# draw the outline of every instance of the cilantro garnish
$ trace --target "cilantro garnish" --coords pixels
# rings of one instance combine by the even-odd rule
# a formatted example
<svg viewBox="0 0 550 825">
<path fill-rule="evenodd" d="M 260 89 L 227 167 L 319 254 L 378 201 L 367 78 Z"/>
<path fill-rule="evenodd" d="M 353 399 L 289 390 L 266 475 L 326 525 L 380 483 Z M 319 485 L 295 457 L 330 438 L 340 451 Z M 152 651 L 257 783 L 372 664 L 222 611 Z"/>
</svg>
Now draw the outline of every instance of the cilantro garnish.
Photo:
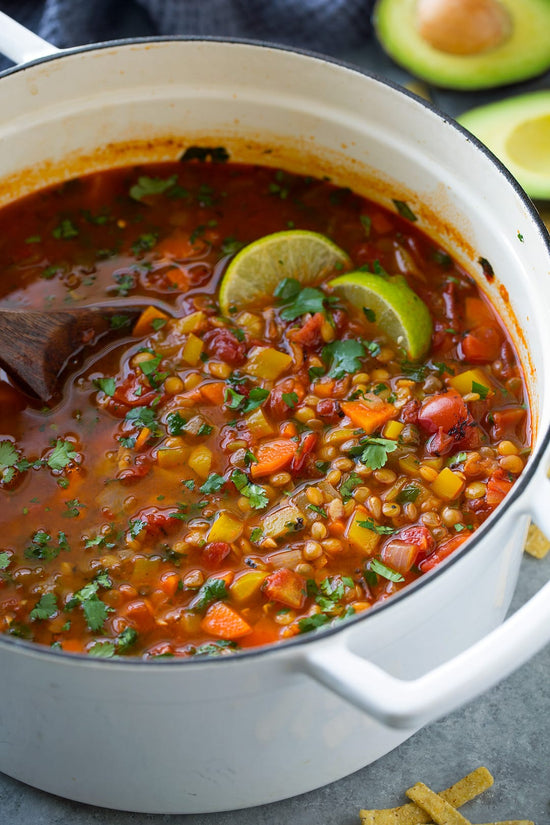
<svg viewBox="0 0 550 825">
<path fill-rule="evenodd" d="M 158 233 L 144 233 L 138 237 L 131 247 L 134 255 L 138 256 L 140 253 L 149 251 L 156 245 L 158 238 Z"/>
<path fill-rule="evenodd" d="M 31 610 L 30 615 L 31 620 L 45 620 L 53 617 L 57 610 L 57 603 L 55 593 L 49 592 L 42 595 L 40 599 L 33 609 Z"/>
<path fill-rule="evenodd" d="M 126 272 L 113 272 L 113 278 L 117 284 L 116 291 L 122 297 L 127 296 L 130 290 L 136 286 L 136 280 L 133 274 Z"/>
<path fill-rule="evenodd" d="M 143 202 L 143 198 L 153 195 L 163 194 L 176 185 L 178 180 L 177 175 L 173 175 L 166 179 L 158 178 L 153 178 L 146 176 L 140 176 L 137 183 L 130 188 L 129 193 L 131 198 L 139 202 Z"/>
<path fill-rule="evenodd" d="M 315 314 L 321 312 L 325 313 L 326 307 L 337 303 L 337 297 L 328 296 L 318 289 L 313 287 L 302 287 L 296 279 L 284 278 L 275 290 L 274 295 L 284 306 L 280 313 L 282 320 L 293 321 L 307 313 Z"/>
<path fill-rule="evenodd" d="M 299 631 L 302 633 L 309 632 L 318 628 L 332 621 L 332 617 L 324 613 L 319 613 L 299 619 L 298 623 Z"/>
<path fill-rule="evenodd" d="M 256 543 L 262 540 L 263 536 L 263 532 L 261 528 L 260 527 L 256 527 L 251 530 L 250 537 L 250 541 Z"/>
<path fill-rule="evenodd" d="M 75 226 L 69 219 L 63 219 L 60 223 L 52 232 L 52 236 L 57 239 L 71 239 L 77 237 L 79 233 Z"/>
<path fill-rule="evenodd" d="M 332 378 L 338 379 L 342 378 L 347 374 L 355 373 L 361 368 L 361 359 L 366 356 L 366 350 L 362 343 L 356 340 L 349 339 L 343 341 L 337 340 L 325 346 L 322 351 L 322 359 L 330 364 L 330 368 L 327 375 Z"/>
<path fill-rule="evenodd" d="M 137 426 L 146 427 L 150 427 L 155 421 L 155 413 L 151 408 L 142 406 L 140 407 L 135 407 L 131 409 L 126 413 L 125 420 L 135 423 Z"/>
<path fill-rule="evenodd" d="M 226 483 L 226 479 L 222 476 L 216 473 L 211 473 L 203 484 L 200 486 L 199 491 L 205 494 L 216 492 L 220 490 L 224 485 Z"/>
<path fill-rule="evenodd" d="M 370 570 L 376 574 L 393 582 L 404 582 L 404 577 L 402 574 L 386 565 L 381 561 L 377 559 L 373 559 L 369 562 Z"/>
<path fill-rule="evenodd" d="M 480 399 L 485 399 L 489 393 L 489 388 L 486 386 L 477 382 L 473 381 L 472 384 L 472 392 L 477 393 L 480 397 Z"/>
<path fill-rule="evenodd" d="M 322 508 L 316 505 L 310 503 L 310 504 L 307 505 L 307 509 L 309 509 L 321 516 L 321 517 L 326 518 L 328 517 L 327 512 Z"/>
<path fill-rule="evenodd" d="M 221 251 L 223 255 L 234 255 L 244 247 L 245 243 L 236 239 L 234 236 L 229 236 L 223 240 L 221 247 Z"/>
<path fill-rule="evenodd" d="M 231 474 L 230 478 L 239 492 L 244 496 L 248 498 L 253 509 L 262 509 L 268 506 L 269 499 L 263 487 L 259 485 L 251 483 L 246 475 L 243 471 L 236 469 Z"/>
<path fill-rule="evenodd" d="M 196 610 L 203 610 L 213 602 L 222 599 L 228 598 L 229 594 L 227 590 L 225 579 L 209 579 L 202 585 L 192 606 Z"/>
<path fill-rule="evenodd" d="M 370 236 L 372 223 L 371 217 L 365 214 L 361 214 L 359 217 L 362 226 L 365 232 L 367 238 Z"/>
<path fill-rule="evenodd" d="M 67 541 L 64 531 L 58 531 L 57 546 L 53 544 L 52 536 L 45 531 L 40 529 L 35 532 L 31 538 L 31 542 L 25 549 L 24 554 L 26 558 L 39 559 L 48 561 L 56 557 L 61 550 L 70 550 Z"/>
<path fill-rule="evenodd" d="M 17 463 L 18 457 L 17 451 L 11 441 L 7 440 L 0 441 L 0 470 L 6 469 L 13 466 Z"/>
<path fill-rule="evenodd" d="M 78 517 L 80 513 L 80 509 L 84 508 L 87 506 L 76 498 L 71 500 L 66 500 L 65 503 L 66 510 L 62 512 L 62 516 L 68 518 L 74 518 Z"/>
<path fill-rule="evenodd" d="M 406 485 L 401 489 L 396 498 L 396 502 L 400 503 L 415 502 L 417 498 L 420 493 L 420 488 L 414 485 Z"/>
<path fill-rule="evenodd" d="M 134 519 L 129 521 L 129 531 L 131 538 L 137 538 L 141 533 L 147 526 L 147 522 L 141 519 Z"/>
<path fill-rule="evenodd" d="M 387 526 L 382 525 L 378 525 L 370 518 L 365 519 L 367 520 L 361 521 L 357 521 L 358 526 L 376 533 L 380 535 L 387 535 L 395 533 L 395 528 Z"/>
<path fill-rule="evenodd" d="M 73 594 L 72 598 L 66 603 L 65 610 L 71 610 L 80 605 L 82 608 L 86 621 L 90 630 L 95 631 L 99 630 L 103 625 L 109 612 L 113 612 L 113 609 L 107 606 L 104 602 L 100 600 L 97 594 L 100 587 L 107 589 L 112 588 L 112 583 L 108 575 L 104 572 L 97 574 L 95 579 Z"/>
<path fill-rule="evenodd" d="M 75 460 L 78 456 L 78 454 L 73 448 L 74 446 L 71 442 L 58 439 L 54 448 L 47 461 L 47 465 L 53 470 L 60 470 L 65 468 L 70 462 Z"/>
<path fill-rule="evenodd" d="M 350 499 L 355 488 L 363 483 L 363 481 L 360 476 L 352 472 L 349 477 L 342 483 L 339 489 L 340 493 L 345 501 Z"/>
<path fill-rule="evenodd" d="M 187 422 L 187 419 L 183 418 L 178 411 L 167 414 L 167 420 L 166 418 L 167 426 L 168 430 L 171 435 L 179 435 Z"/>
<path fill-rule="evenodd" d="M 295 408 L 298 401 L 298 395 L 294 392 L 288 392 L 286 393 L 282 393 L 282 399 L 285 404 L 291 409 Z"/>
<path fill-rule="evenodd" d="M 0 552 L 0 571 L 3 570 L 7 569 L 11 561 L 10 555 L 5 551 L 1 551 L 3 552 Z"/>
<path fill-rule="evenodd" d="M 197 656 L 206 656 L 223 655 L 238 649 L 239 645 L 233 641 L 222 639 L 212 642 L 205 643 L 196 647 L 189 648 L 190 655 Z"/>
<path fill-rule="evenodd" d="M 94 380 L 94 385 L 106 395 L 113 398 L 116 388 L 116 384 L 114 378 L 99 378 Z"/>
<path fill-rule="evenodd" d="M 238 410 L 244 413 L 251 412 L 259 407 L 269 397 L 269 391 L 259 387 L 252 388 L 247 396 L 237 392 L 232 387 L 226 386 L 224 392 L 224 400 L 225 404 L 229 409 Z"/>
<path fill-rule="evenodd" d="M 372 437 L 368 436 L 361 439 L 358 445 L 350 450 L 350 455 L 359 456 L 362 463 L 366 466 L 373 470 L 379 469 L 385 466 L 388 459 L 388 454 L 396 450 L 398 446 L 397 441 L 378 437 Z"/>
<path fill-rule="evenodd" d="M 393 202 L 399 214 L 403 217 L 412 222 L 416 222 L 418 219 L 409 206 L 406 202 L 399 200 L 393 199 Z"/>
</svg>

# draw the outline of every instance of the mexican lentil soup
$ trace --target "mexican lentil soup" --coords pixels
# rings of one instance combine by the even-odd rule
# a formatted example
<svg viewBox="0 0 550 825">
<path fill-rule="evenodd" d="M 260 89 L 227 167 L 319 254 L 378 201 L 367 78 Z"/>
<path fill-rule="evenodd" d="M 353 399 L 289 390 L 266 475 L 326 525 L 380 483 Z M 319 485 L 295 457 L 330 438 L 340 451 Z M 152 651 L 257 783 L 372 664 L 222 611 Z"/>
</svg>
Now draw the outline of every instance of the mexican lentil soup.
<svg viewBox="0 0 550 825">
<path fill-rule="evenodd" d="M 30 195 L 0 211 L 0 258 L 3 306 L 48 309 L 116 300 L 121 304 L 118 341 L 90 359 L 48 406 L 30 402 L 4 378 L 0 385 L 0 626 L 3 632 L 63 650 L 98 656 L 186 657 L 220 654 L 290 638 L 370 609 L 433 568 L 461 545 L 505 497 L 524 466 L 530 442 L 527 396 L 519 365 L 506 330 L 469 275 L 417 228 L 409 206 L 397 201 L 395 214 L 333 183 L 269 168 L 219 162 L 215 151 L 205 163 L 198 152 L 195 159 L 95 173 Z M 269 295 L 221 314 L 217 290 L 231 260 L 246 245 L 271 233 L 299 229 L 323 233 L 349 256 L 349 269 L 374 272 L 386 279 L 400 273 L 429 309 L 433 330 L 429 352 L 412 362 L 400 343 L 383 334 L 372 309 L 351 307 L 328 285 L 343 269 L 306 288 L 294 277 L 285 278 Z M 140 296 L 151 303 L 132 330 L 123 307 Z"/>
</svg>

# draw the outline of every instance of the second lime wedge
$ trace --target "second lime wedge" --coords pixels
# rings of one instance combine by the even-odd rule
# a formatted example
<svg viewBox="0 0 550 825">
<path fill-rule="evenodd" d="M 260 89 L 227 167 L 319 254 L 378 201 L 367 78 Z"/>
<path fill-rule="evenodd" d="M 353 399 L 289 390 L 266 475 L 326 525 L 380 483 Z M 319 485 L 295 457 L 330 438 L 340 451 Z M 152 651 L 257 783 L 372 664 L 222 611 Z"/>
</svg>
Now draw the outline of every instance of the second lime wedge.
<svg viewBox="0 0 550 825">
<path fill-rule="evenodd" d="M 219 300 L 222 313 L 227 315 L 233 306 L 239 309 L 252 303 L 263 296 L 271 296 L 278 285 L 283 278 L 294 278 L 304 286 L 320 282 L 337 271 L 349 268 L 350 260 L 347 254 L 329 239 L 321 234 L 306 230 L 287 230 L 267 235 L 251 243 L 238 252 L 229 265 L 220 285 Z"/>
<path fill-rule="evenodd" d="M 383 332 L 399 346 L 405 350 L 409 359 L 415 361 L 421 359 L 429 349 L 433 328 L 430 313 L 426 305 L 408 285 L 402 276 L 385 277 L 381 275 L 366 272 L 354 271 L 341 276 L 329 282 L 329 286 L 339 295 L 358 308 L 366 310 L 367 317 Z"/>
</svg>

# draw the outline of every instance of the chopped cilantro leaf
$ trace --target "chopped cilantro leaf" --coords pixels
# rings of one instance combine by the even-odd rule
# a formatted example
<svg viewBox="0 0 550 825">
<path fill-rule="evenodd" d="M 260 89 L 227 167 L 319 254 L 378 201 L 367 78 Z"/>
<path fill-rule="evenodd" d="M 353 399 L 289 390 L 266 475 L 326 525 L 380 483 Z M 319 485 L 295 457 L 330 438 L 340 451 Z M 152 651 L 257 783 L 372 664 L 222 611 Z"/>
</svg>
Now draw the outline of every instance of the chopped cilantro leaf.
<svg viewBox="0 0 550 825">
<path fill-rule="evenodd" d="M 418 219 L 417 217 L 406 202 L 399 200 L 393 199 L 393 202 L 399 214 L 403 217 L 412 222 L 416 222 Z"/>
<path fill-rule="evenodd" d="M 224 485 L 226 483 L 226 479 L 222 476 L 216 473 L 211 473 L 203 484 L 200 486 L 199 491 L 205 494 L 216 492 L 220 490 Z"/>
<path fill-rule="evenodd" d="M 294 392 L 287 392 L 282 394 L 282 400 L 290 409 L 294 409 L 299 400 L 298 395 Z"/>
<path fill-rule="evenodd" d="M 71 442 L 58 439 L 54 448 L 47 461 L 47 465 L 53 470 L 59 470 L 63 469 L 72 461 L 78 457 L 78 453 L 73 448 L 74 446 Z"/>
<path fill-rule="evenodd" d="M 45 620 L 53 617 L 57 610 L 57 603 L 55 594 L 51 592 L 42 595 L 40 599 L 33 609 L 31 610 L 30 615 L 31 620 Z"/>
<path fill-rule="evenodd" d="M 151 408 L 142 406 L 143 407 L 135 407 L 131 409 L 126 413 L 125 420 L 132 422 L 141 427 L 150 427 L 155 421 L 155 413 Z"/>
<path fill-rule="evenodd" d="M 384 467 L 388 459 L 388 454 L 396 450 L 398 445 L 396 441 L 379 437 L 366 437 L 360 440 L 359 445 L 351 450 L 350 454 L 360 456 L 361 463 L 373 470 L 376 470 Z"/>
<path fill-rule="evenodd" d="M 360 476 L 352 472 L 349 477 L 342 483 L 339 489 L 340 493 L 345 501 L 349 500 L 352 496 L 353 490 L 358 486 L 362 484 L 363 482 Z"/>
<path fill-rule="evenodd" d="M 10 555 L 5 551 L 1 551 L 3 552 L 0 552 L 0 571 L 3 570 L 7 569 L 11 561 Z"/>
<path fill-rule="evenodd" d="M 400 573 L 389 567 L 379 560 L 377 559 L 372 559 L 369 563 L 371 571 L 393 582 L 404 582 L 404 576 Z"/>
<path fill-rule="evenodd" d="M 78 236 L 79 232 L 74 225 L 69 219 L 63 219 L 60 223 L 52 232 L 52 236 L 57 239 L 72 239 Z"/>
<path fill-rule="evenodd" d="M 256 543 L 262 540 L 263 536 L 263 532 L 261 528 L 260 527 L 256 527 L 251 530 L 250 537 L 250 541 Z"/>
<path fill-rule="evenodd" d="M 396 503 L 406 503 L 415 502 L 418 497 L 420 493 L 420 488 L 415 485 L 406 485 L 401 489 L 396 498 Z"/>
<path fill-rule="evenodd" d="M 380 535 L 387 535 L 395 533 L 395 529 L 391 527 L 382 525 L 376 525 L 372 518 L 368 518 L 363 521 L 357 521 L 358 526 L 376 533 Z"/>
<path fill-rule="evenodd" d="M 310 503 L 310 504 L 307 505 L 307 508 L 313 511 L 321 516 L 321 517 L 326 518 L 328 517 L 327 512 L 322 508 L 316 505 Z"/>
<path fill-rule="evenodd" d="M 325 307 L 336 302 L 336 298 L 327 296 L 319 289 L 312 287 L 306 287 L 302 288 L 298 281 L 294 279 L 284 279 L 277 287 L 274 294 L 280 303 L 286 304 L 279 314 L 283 320 L 292 321 L 307 313 L 314 313 L 325 312 Z"/>
<path fill-rule="evenodd" d="M 477 382 L 473 381 L 472 384 L 472 392 L 477 393 L 480 397 L 480 399 L 485 399 L 489 393 L 489 388 L 486 386 Z"/>
<path fill-rule="evenodd" d="M 164 179 L 158 177 L 154 178 L 146 176 L 140 176 L 137 183 L 130 188 L 129 193 L 131 198 L 139 202 L 143 202 L 143 198 L 153 195 L 163 194 L 169 190 L 177 184 L 177 175 L 173 175 L 168 178 Z"/>
<path fill-rule="evenodd" d="M 357 372 L 361 368 L 361 363 L 360 359 L 366 357 L 366 350 L 362 343 L 356 340 L 350 339 L 342 341 L 337 340 L 325 346 L 322 351 L 322 359 L 330 364 L 330 368 L 327 376 L 338 380 L 348 374 Z"/>
<path fill-rule="evenodd" d="M 114 378 L 99 378 L 94 380 L 94 385 L 106 395 L 113 398 L 116 388 L 116 384 Z"/>
<path fill-rule="evenodd" d="M 168 430 L 171 435 L 180 435 L 184 427 L 187 422 L 187 419 L 183 418 L 178 411 L 167 414 L 167 420 L 166 418 Z"/>
<path fill-rule="evenodd" d="M 18 460 L 18 454 L 12 442 L 8 440 L 4 440 L 0 442 L 0 471 L 14 466 Z"/>
<path fill-rule="evenodd" d="M 230 478 L 239 492 L 244 496 L 248 498 L 253 509 L 262 509 L 268 506 L 270 500 L 262 486 L 251 483 L 248 479 L 245 473 L 236 469 L 231 474 Z"/>
<path fill-rule="evenodd" d="M 225 580 L 213 578 L 208 580 L 202 585 L 192 606 L 196 610 L 203 610 L 213 602 L 222 599 L 228 598 L 229 594 L 227 589 Z"/>
</svg>

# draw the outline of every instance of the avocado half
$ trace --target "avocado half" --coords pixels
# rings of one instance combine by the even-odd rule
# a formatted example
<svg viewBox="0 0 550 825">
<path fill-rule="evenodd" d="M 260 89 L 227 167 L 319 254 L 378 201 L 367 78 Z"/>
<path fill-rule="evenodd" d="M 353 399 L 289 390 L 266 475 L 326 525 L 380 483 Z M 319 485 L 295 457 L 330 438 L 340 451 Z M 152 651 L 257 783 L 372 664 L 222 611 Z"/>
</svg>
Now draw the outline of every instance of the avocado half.
<svg viewBox="0 0 550 825">
<path fill-rule="evenodd" d="M 517 179 L 529 196 L 535 199 L 550 199 L 550 89 L 518 96 L 470 110 L 459 117 L 458 122 L 470 131 L 486 145 L 503 163 Z"/>
<path fill-rule="evenodd" d="M 501 45 L 478 55 L 456 55 L 435 49 L 418 34 L 416 12 L 417 0 L 378 0 L 375 7 L 373 20 L 377 34 L 382 46 L 393 59 L 413 74 L 437 86 L 465 90 L 483 89 L 521 81 L 542 73 L 550 67 L 550 0 L 500 0 L 501 4 L 508 13 L 511 21 L 511 34 Z"/>
</svg>

